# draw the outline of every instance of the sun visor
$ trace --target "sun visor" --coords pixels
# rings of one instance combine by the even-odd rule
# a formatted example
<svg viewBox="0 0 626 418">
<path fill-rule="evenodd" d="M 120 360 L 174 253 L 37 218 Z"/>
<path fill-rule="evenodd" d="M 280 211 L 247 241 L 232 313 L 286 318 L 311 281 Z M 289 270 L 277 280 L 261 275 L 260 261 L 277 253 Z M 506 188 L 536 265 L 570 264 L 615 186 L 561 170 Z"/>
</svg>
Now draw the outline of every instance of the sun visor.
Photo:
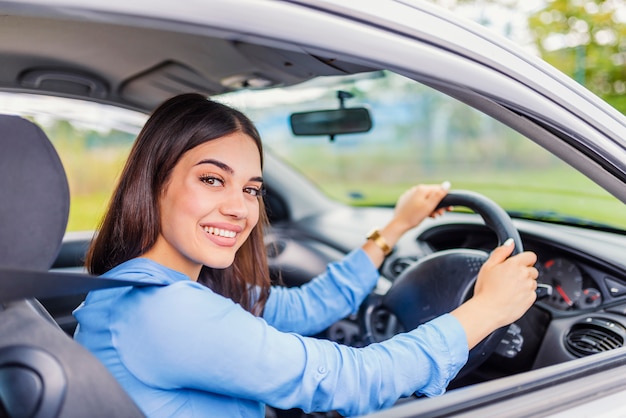
<svg viewBox="0 0 626 418">
<path fill-rule="evenodd" d="M 237 50 L 265 73 L 274 75 L 286 85 L 295 84 L 317 76 L 329 76 L 350 74 L 373 71 L 373 68 L 345 62 L 337 57 L 324 56 L 323 54 L 312 54 L 308 52 L 268 47 L 255 44 L 237 42 L 234 46 Z"/>
<path fill-rule="evenodd" d="M 213 95 L 224 91 L 224 87 L 220 84 L 204 77 L 192 69 L 180 63 L 172 61 L 167 61 L 131 78 L 122 85 L 119 94 L 126 100 L 146 109 L 153 109 L 168 98 L 181 93 L 195 92 L 207 95 Z"/>
</svg>

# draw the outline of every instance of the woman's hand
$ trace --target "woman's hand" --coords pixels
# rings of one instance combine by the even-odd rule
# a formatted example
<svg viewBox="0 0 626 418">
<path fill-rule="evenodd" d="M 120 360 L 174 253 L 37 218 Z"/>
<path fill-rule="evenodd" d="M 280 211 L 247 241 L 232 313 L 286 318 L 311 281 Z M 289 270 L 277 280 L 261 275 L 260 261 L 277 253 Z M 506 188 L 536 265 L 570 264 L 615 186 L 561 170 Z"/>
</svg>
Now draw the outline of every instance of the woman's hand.
<svg viewBox="0 0 626 418">
<path fill-rule="evenodd" d="M 411 188 L 402 194 L 396 203 L 394 217 L 391 223 L 403 233 L 411 229 L 419 224 L 427 217 L 434 217 L 443 213 L 446 209 L 434 210 L 437 206 L 446 195 L 450 187 L 450 183 L 446 181 L 439 185 L 418 185 Z"/>
<path fill-rule="evenodd" d="M 474 290 L 474 296 L 451 313 L 460 321 L 466 332 L 469 348 L 473 347 L 495 330 L 511 323 L 520 318 L 532 305 L 536 299 L 536 293 L 538 272 L 534 265 L 537 260 L 536 254 L 528 251 L 509 257 L 514 247 L 513 240 L 509 239 L 501 246 L 495 249 L 480 270 Z"/>
<path fill-rule="evenodd" d="M 445 212 L 448 208 L 434 210 L 437 206 L 446 195 L 450 187 L 450 183 L 446 181 L 439 185 L 418 185 L 411 188 L 404 192 L 398 200 L 395 207 L 394 216 L 390 222 L 379 231 L 380 236 L 389 247 L 393 248 L 402 235 L 409 230 L 415 227 L 427 217 L 434 217 Z M 384 255 L 381 249 L 369 239 L 362 247 L 376 266 L 380 265 L 384 259 Z"/>
</svg>

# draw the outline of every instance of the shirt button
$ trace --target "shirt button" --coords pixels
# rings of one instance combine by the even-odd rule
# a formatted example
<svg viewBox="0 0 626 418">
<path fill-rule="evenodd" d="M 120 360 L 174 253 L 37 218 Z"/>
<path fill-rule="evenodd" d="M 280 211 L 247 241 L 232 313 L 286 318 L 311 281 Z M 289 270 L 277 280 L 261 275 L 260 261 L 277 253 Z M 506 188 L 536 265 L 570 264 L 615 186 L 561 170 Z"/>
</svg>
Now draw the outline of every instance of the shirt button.
<svg viewBox="0 0 626 418">
<path fill-rule="evenodd" d="M 317 371 L 321 374 L 325 374 L 326 372 L 326 368 L 323 366 L 319 366 Z"/>
</svg>

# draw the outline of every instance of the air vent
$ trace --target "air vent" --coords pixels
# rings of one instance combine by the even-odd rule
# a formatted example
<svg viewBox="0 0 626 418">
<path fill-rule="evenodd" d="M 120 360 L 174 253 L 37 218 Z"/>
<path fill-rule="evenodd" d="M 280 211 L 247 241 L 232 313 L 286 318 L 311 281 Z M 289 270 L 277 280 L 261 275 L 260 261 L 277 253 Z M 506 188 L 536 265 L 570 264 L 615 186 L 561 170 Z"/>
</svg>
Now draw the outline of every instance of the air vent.
<svg viewBox="0 0 626 418">
<path fill-rule="evenodd" d="M 593 318 L 589 317 L 582 322 L 575 324 L 565 338 L 565 342 L 567 350 L 576 357 L 582 357 L 591 355 L 621 347 L 624 345 L 626 334 L 626 329 L 621 325 L 613 321 L 602 318 Z"/>
</svg>

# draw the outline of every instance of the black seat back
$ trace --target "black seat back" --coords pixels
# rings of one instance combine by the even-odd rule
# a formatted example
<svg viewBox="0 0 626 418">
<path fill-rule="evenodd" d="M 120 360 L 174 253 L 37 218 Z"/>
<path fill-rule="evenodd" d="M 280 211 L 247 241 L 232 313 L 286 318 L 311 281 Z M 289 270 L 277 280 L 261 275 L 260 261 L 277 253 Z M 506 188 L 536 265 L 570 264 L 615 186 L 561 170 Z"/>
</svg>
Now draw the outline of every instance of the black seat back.
<svg viewBox="0 0 626 418">
<path fill-rule="evenodd" d="M 0 291 L 0 417 L 140 417 L 144 416 L 107 370 L 98 360 L 61 330 L 39 302 L 35 299 L 6 300 Z M 67 223 L 69 208 L 69 190 L 66 175 L 56 151 L 42 130 L 32 123 L 17 116 L 0 115 L 0 269 L 8 269 L 46 272 L 53 263 L 59 251 Z M 11 285 L 20 286 L 19 282 Z"/>
<path fill-rule="evenodd" d="M 69 190 L 64 170 L 56 151 L 42 130 L 27 120 L 14 116 L 0 115 L 0 217 L 0 265 L 4 267 L 27 268 L 39 270 L 46 270 L 51 266 L 59 251 L 67 223 L 69 208 Z"/>
</svg>

